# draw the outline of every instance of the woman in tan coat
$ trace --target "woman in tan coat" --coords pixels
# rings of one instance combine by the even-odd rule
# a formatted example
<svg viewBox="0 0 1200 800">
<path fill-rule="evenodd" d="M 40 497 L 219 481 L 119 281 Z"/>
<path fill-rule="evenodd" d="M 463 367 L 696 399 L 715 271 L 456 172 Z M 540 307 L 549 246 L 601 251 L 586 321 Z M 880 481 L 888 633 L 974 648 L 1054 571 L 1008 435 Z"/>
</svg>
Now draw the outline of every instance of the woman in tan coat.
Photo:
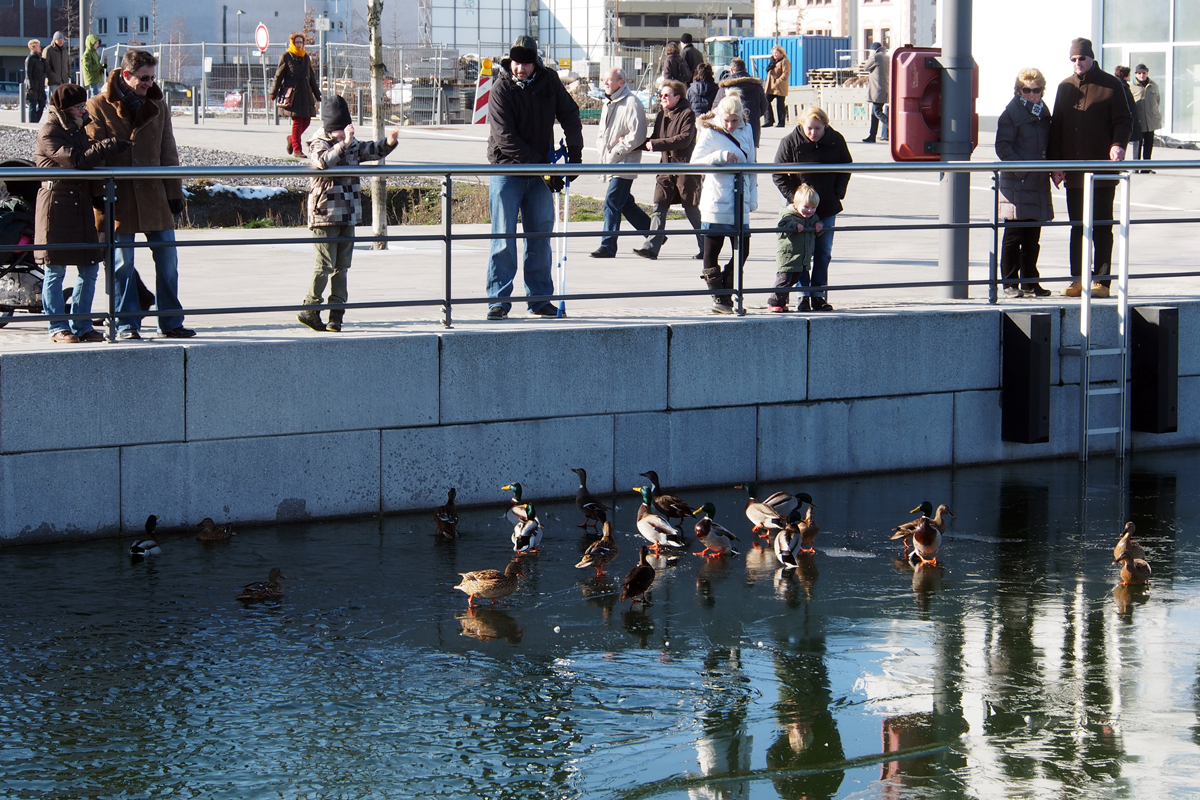
<svg viewBox="0 0 1200 800">
<path fill-rule="evenodd" d="M 321 91 L 311 60 L 305 49 L 306 37 L 305 33 L 293 33 L 290 39 L 288 48 L 280 57 L 270 96 L 278 104 L 281 115 L 292 117 L 292 126 L 287 142 L 287 154 L 299 157 L 304 156 L 301 136 L 317 113 L 321 99 Z"/>
<path fill-rule="evenodd" d="M 66 314 L 62 287 L 68 265 L 76 266 L 78 275 L 71 298 L 71 314 L 90 314 L 101 255 L 94 221 L 90 181 L 55 180 L 43 182 L 38 194 L 35 221 L 35 245 L 81 244 L 78 249 L 35 250 L 35 260 L 44 267 L 42 299 L 44 314 L 51 315 Z M 99 165 L 110 154 L 128 150 L 133 144 L 127 140 L 108 138 L 92 144 L 84 130 L 87 120 L 87 90 L 75 84 L 60 84 L 51 97 L 45 122 L 40 129 L 35 147 L 35 165 L 41 168 L 90 169 Z M 57 343 L 100 342 L 105 337 L 93 328 L 90 317 L 71 320 L 50 320 L 49 326 L 50 340 Z"/>
<path fill-rule="evenodd" d="M 791 70 L 791 64 L 782 47 L 778 46 L 773 47 L 768 65 L 765 84 L 766 103 L 765 116 L 765 126 L 785 127 L 787 118 L 786 99 L 789 89 Z M 776 114 L 772 114 L 772 103 L 775 104 Z"/>
</svg>

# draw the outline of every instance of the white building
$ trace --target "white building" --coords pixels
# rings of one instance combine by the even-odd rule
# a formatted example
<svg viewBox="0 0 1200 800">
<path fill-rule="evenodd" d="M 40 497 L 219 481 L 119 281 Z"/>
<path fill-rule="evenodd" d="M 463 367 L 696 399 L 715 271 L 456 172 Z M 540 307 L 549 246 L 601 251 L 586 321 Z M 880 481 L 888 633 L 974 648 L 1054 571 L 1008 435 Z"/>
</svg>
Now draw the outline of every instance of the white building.
<svg viewBox="0 0 1200 800">
<path fill-rule="evenodd" d="M 935 0 L 755 0 L 756 36 L 826 35 L 831 36 L 850 36 L 854 47 L 865 54 L 876 40 L 891 48 L 905 43 L 927 46 L 934 42 L 937 5 Z"/>
</svg>

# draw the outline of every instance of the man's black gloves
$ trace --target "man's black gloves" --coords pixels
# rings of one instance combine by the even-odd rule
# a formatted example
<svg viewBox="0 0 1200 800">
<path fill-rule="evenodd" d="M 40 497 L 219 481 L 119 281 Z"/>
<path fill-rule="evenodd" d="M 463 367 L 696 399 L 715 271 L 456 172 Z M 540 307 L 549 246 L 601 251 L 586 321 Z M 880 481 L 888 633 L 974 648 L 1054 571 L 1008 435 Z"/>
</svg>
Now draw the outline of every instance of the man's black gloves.
<svg viewBox="0 0 1200 800">
<path fill-rule="evenodd" d="M 170 210 L 173 215 L 178 215 L 182 213 L 184 209 L 184 201 L 181 199 L 169 199 L 168 203 Z"/>
</svg>

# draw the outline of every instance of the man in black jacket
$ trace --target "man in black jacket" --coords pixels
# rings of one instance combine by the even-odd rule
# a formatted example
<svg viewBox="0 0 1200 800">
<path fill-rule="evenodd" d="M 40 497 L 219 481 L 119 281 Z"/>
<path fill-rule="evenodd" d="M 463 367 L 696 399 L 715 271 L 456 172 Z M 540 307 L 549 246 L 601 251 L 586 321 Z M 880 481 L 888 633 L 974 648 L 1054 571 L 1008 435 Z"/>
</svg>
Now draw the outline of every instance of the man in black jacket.
<svg viewBox="0 0 1200 800">
<path fill-rule="evenodd" d="M 761 119 L 765 111 L 767 102 L 763 81 L 748 74 L 744 59 L 735 58 L 730 61 L 730 71 L 728 77 L 719 82 L 719 89 L 713 104 L 714 109 L 725 96 L 727 92 L 734 91 L 740 92 L 745 110 L 745 114 L 752 127 L 755 147 L 759 147 L 761 134 Z"/>
<path fill-rule="evenodd" d="M 537 40 L 524 34 L 515 40 L 508 57 L 500 61 L 490 96 L 488 114 L 490 133 L 487 146 L 488 160 L 494 164 L 549 164 L 554 146 L 554 124 L 557 119 L 565 135 L 569 163 L 581 163 L 583 146 L 582 127 L 578 106 L 564 88 L 556 72 L 544 66 L 537 55 Z M 525 234 L 552 232 L 554 224 L 554 206 L 551 191 L 563 188 L 563 176 L 550 178 L 551 187 L 539 176 L 492 176 L 488 185 L 493 234 L 508 234 L 514 238 L 493 238 L 488 265 L 487 292 L 490 298 L 505 299 L 511 296 L 517 265 L 516 225 L 519 212 Z M 551 272 L 551 243 L 549 238 L 525 238 L 523 268 L 527 296 L 545 296 L 555 294 Z M 496 302 L 489 305 L 488 320 L 506 319 L 512 303 Z M 535 316 L 556 316 L 556 308 L 551 302 L 539 301 L 528 308 Z"/>
<path fill-rule="evenodd" d="M 27 85 L 26 96 L 28 108 L 28 122 L 37 124 L 43 113 L 46 101 L 46 63 L 42 56 L 42 48 L 39 40 L 31 39 L 28 43 L 30 52 L 25 61 L 25 72 Z"/>
<path fill-rule="evenodd" d="M 689 72 L 688 80 L 685 83 L 689 85 L 694 80 L 695 68 L 705 61 L 704 55 L 693 43 L 693 36 L 689 33 L 683 33 L 680 38 L 681 48 L 681 54 L 687 64 Z"/>
</svg>

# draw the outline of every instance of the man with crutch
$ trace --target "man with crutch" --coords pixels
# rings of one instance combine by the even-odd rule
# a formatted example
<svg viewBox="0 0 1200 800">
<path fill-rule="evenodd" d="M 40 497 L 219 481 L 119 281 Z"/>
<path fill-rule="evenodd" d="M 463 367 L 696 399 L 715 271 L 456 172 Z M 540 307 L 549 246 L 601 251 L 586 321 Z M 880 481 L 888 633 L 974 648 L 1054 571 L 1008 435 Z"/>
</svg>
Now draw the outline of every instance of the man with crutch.
<svg viewBox="0 0 1200 800">
<path fill-rule="evenodd" d="M 490 95 L 488 157 L 491 164 L 549 164 L 552 158 L 555 120 L 561 125 L 565 138 L 569 163 L 581 163 L 583 146 L 582 127 L 578 106 L 564 88 L 556 72 L 543 65 L 538 57 L 536 40 L 529 35 L 517 36 L 507 58 L 501 59 Z M 517 267 L 516 223 L 519 213 L 525 234 L 523 268 L 527 297 L 554 295 L 551 273 L 552 246 L 549 236 L 527 236 L 531 234 L 551 234 L 554 229 L 555 206 L 551 191 L 562 190 L 564 176 L 496 176 L 489 178 L 489 199 L 493 234 L 509 235 L 492 239 L 487 276 L 487 294 L 491 301 L 486 319 L 505 320 Z M 557 317 L 557 307 L 549 301 L 530 302 L 529 313 L 543 317 Z"/>
</svg>

